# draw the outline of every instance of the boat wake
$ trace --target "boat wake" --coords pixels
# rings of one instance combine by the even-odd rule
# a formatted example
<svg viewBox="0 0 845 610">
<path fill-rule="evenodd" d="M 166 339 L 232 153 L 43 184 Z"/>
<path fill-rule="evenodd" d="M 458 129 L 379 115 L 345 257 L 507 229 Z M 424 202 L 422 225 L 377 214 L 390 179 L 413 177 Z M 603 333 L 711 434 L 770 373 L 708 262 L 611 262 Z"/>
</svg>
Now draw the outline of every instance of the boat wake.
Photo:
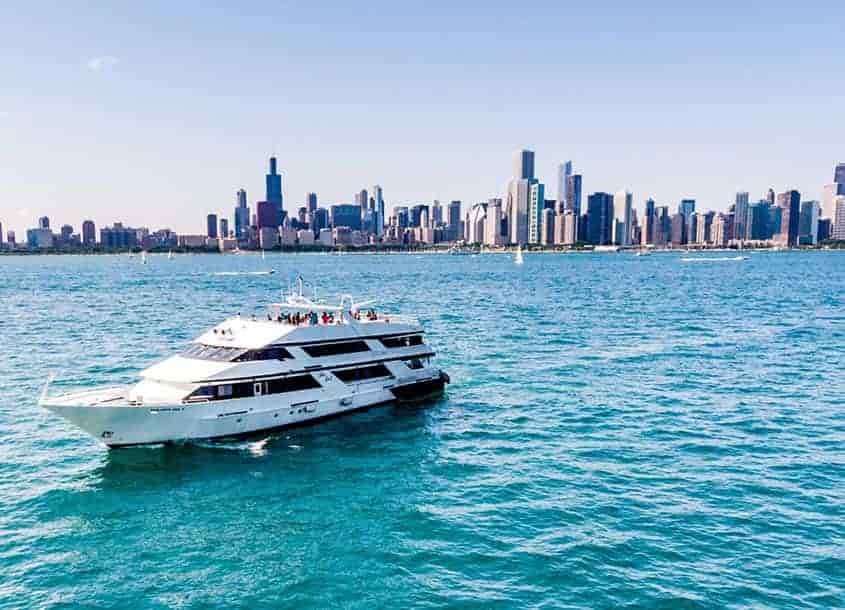
<svg viewBox="0 0 845 610">
<path fill-rule="evenodd" d="M 213 272 L 209 275 L 216 276 L 262 276 L 271 275 L 275 273 L 275 269 L 269 269 L 271 270 L 259 271 L 227 271 Z"/>
<path fill-rule="evenodd" d="M 742 261 L 750 259 L 746 256 L 737 256 L 735 257 L 682 257 L 680 261 L 687 262 L 715 262 Z"/>
</svg>

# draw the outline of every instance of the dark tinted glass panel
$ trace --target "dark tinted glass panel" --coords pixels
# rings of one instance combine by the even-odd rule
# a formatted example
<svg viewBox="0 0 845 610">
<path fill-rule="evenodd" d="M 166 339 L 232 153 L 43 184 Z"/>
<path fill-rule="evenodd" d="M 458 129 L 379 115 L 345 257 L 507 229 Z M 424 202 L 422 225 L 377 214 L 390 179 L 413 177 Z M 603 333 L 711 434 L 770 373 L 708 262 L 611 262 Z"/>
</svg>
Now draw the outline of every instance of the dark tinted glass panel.
<svg viewBox="0 0 845 610">
<path fill-rule="evenodd" d="M 383 345 L 388 348 L 394 348 L 423 345 L 423 337 L 420 335 L 414 335 L 412 336 L 382 338 L 380 340 Z"/>
<path fill-rule="evenodd" d="M 261 349 L 246 351 L 233 360 L 237 362 L 265 360 L 278 360 L 291 359 L 292 357 L 288 350 L 282 347 L 272 346 Z"/>
<path fill-rule="evenodd" d="M 299 391 L 318 388 L 322 386 L 310 375 L 303 375 L 292 377 L 267 381 L 268 387 L 268 393 L 274 394 Z"/>
<path fill-rule="evenodd" d="M 336 377 L 342 381 L 347 383 L 382 377 L 388 377 L 392 375 L 387 368 L 382 364 L 370 366 L 333 372 Z"/>
<path fill-rule="evenodd" d="M 368 347 L 364 341 L 350 341 L 350 342 L 327 344 L 305 346 L 302 348 L 310 357 L 322 357 L 369 351 Z"/>
</svg>

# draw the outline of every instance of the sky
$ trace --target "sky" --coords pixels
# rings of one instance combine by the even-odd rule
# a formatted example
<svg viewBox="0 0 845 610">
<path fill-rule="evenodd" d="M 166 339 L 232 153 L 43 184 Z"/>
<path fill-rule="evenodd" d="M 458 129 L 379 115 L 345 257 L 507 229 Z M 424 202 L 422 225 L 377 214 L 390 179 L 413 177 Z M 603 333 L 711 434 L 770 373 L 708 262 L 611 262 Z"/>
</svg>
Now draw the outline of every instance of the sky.
<svg viewBox="0 0 845 610">
<path fill-rule="evenodd" d="M 468 205 L 505 192 L 513 150 L 523 147 L 536 151 L 536 172 L 554 198 L 556 164 L 569 159 L 583 176 L 583 192 L 631 190 L 638 210 L 647 197 L 674 208 L 682 197 L 695 197 L 700 209 L 725 210 L 740 189 L 757 199 L 768 189 L 798 188 L 806 199 L 819 199 L 836 163 L 845 161 L 845 2 L 606 2 L 383 2 L 252 2 L 248 3 L 91 1 L 86 3 L 4 0 L 0 5 L 0 223 L 22 234 L 46 214 L 54 228 L 69 222 L 77 231 L 86 217 L 102 226 L 114 222 L 194 233 L 204 232 L 206 213 L 231 215 L 237 189 L 246 188 L 251 206 L 263 197 L 267 157 L 276 153 L 284 176 L 285 208 L 295 211 L 308 191 L 317 191 L 321 205 L 351 201 L 356 191 L 381 183 L 387 206 L 458 198 Z"/>
</svg>

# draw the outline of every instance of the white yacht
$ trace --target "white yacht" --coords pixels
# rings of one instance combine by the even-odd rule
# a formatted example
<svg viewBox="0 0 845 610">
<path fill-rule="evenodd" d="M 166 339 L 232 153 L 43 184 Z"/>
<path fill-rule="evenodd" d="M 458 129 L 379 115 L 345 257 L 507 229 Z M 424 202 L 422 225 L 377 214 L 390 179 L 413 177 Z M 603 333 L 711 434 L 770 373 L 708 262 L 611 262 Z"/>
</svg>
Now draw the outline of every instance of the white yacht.
<svg viewBox="0 0 845 610">
<path fill-rule="evenodd" d="M 132 386 L 102 388 L 50 396 L 48 381 L 38 402 L 110 447 L 236 436 L 271 429 L 297 425 L 396 400 L 411 400 L 441 392 L 449 381 L 448 375 L 432 365 L 433 351 L 424 341 L 422 328 L 415 319 L 362 309 L 370 303 L 355 303 L 347 294 L 334 306 L 303 297 L 301 292 L 269 307 L 266 317 L 232 317 L 196 338 L 184 351 L 142 371 L 140 381 Z"/>
</svg>

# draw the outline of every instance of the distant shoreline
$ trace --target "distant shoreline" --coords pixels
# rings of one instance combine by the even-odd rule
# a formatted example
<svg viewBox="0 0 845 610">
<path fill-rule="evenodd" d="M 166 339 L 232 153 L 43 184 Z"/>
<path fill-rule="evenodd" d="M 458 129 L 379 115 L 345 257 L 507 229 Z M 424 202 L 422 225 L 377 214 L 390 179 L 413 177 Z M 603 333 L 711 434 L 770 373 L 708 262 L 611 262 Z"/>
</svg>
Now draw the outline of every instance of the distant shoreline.
<svg viewBox="0 0 845 610">
<path fill-rule="evenodd" d="M 55 249 L 0 249 L 0 256 L 25 256 L 58 255 L 92 256 L 109 255 L 140 256 L 143 251 L 150 255 L 220 255 L 232 256 L 270 254 L 306 254 L 329 255 L 376 254 L 453 254 L 451 246 L 427 246 L 423 247 L 405 246 L 351 246 L 349 247 L 289 247 L 264 250 L 253 249 L 234 252 L 207 248 L 185 248 L 165 249 L 159 248 L 144 250 L 140 248 L 108 249 Z M 648 247 L 643 249 L 638 247 L 580 246 L 569 247 L 533 245 L 525 248 L 523 252 L 544 253 L 631 253 L 643 250 L 656 254 L 665 253 L 747 252 L 816 251 L 845 250 L 845 241 L 835 241 L 813 246 L 804 246 L 786 249 L 775 247 L 750 247 L 742 249 L 735 247 L 698 247 L 694 245 L 689 247 L 663 248 Z M 467 248 L 454 253 L 462 255 L 506 253 L 516 252 L 516 247 L 485 248 L 482 250 Z"/>
</svg>

